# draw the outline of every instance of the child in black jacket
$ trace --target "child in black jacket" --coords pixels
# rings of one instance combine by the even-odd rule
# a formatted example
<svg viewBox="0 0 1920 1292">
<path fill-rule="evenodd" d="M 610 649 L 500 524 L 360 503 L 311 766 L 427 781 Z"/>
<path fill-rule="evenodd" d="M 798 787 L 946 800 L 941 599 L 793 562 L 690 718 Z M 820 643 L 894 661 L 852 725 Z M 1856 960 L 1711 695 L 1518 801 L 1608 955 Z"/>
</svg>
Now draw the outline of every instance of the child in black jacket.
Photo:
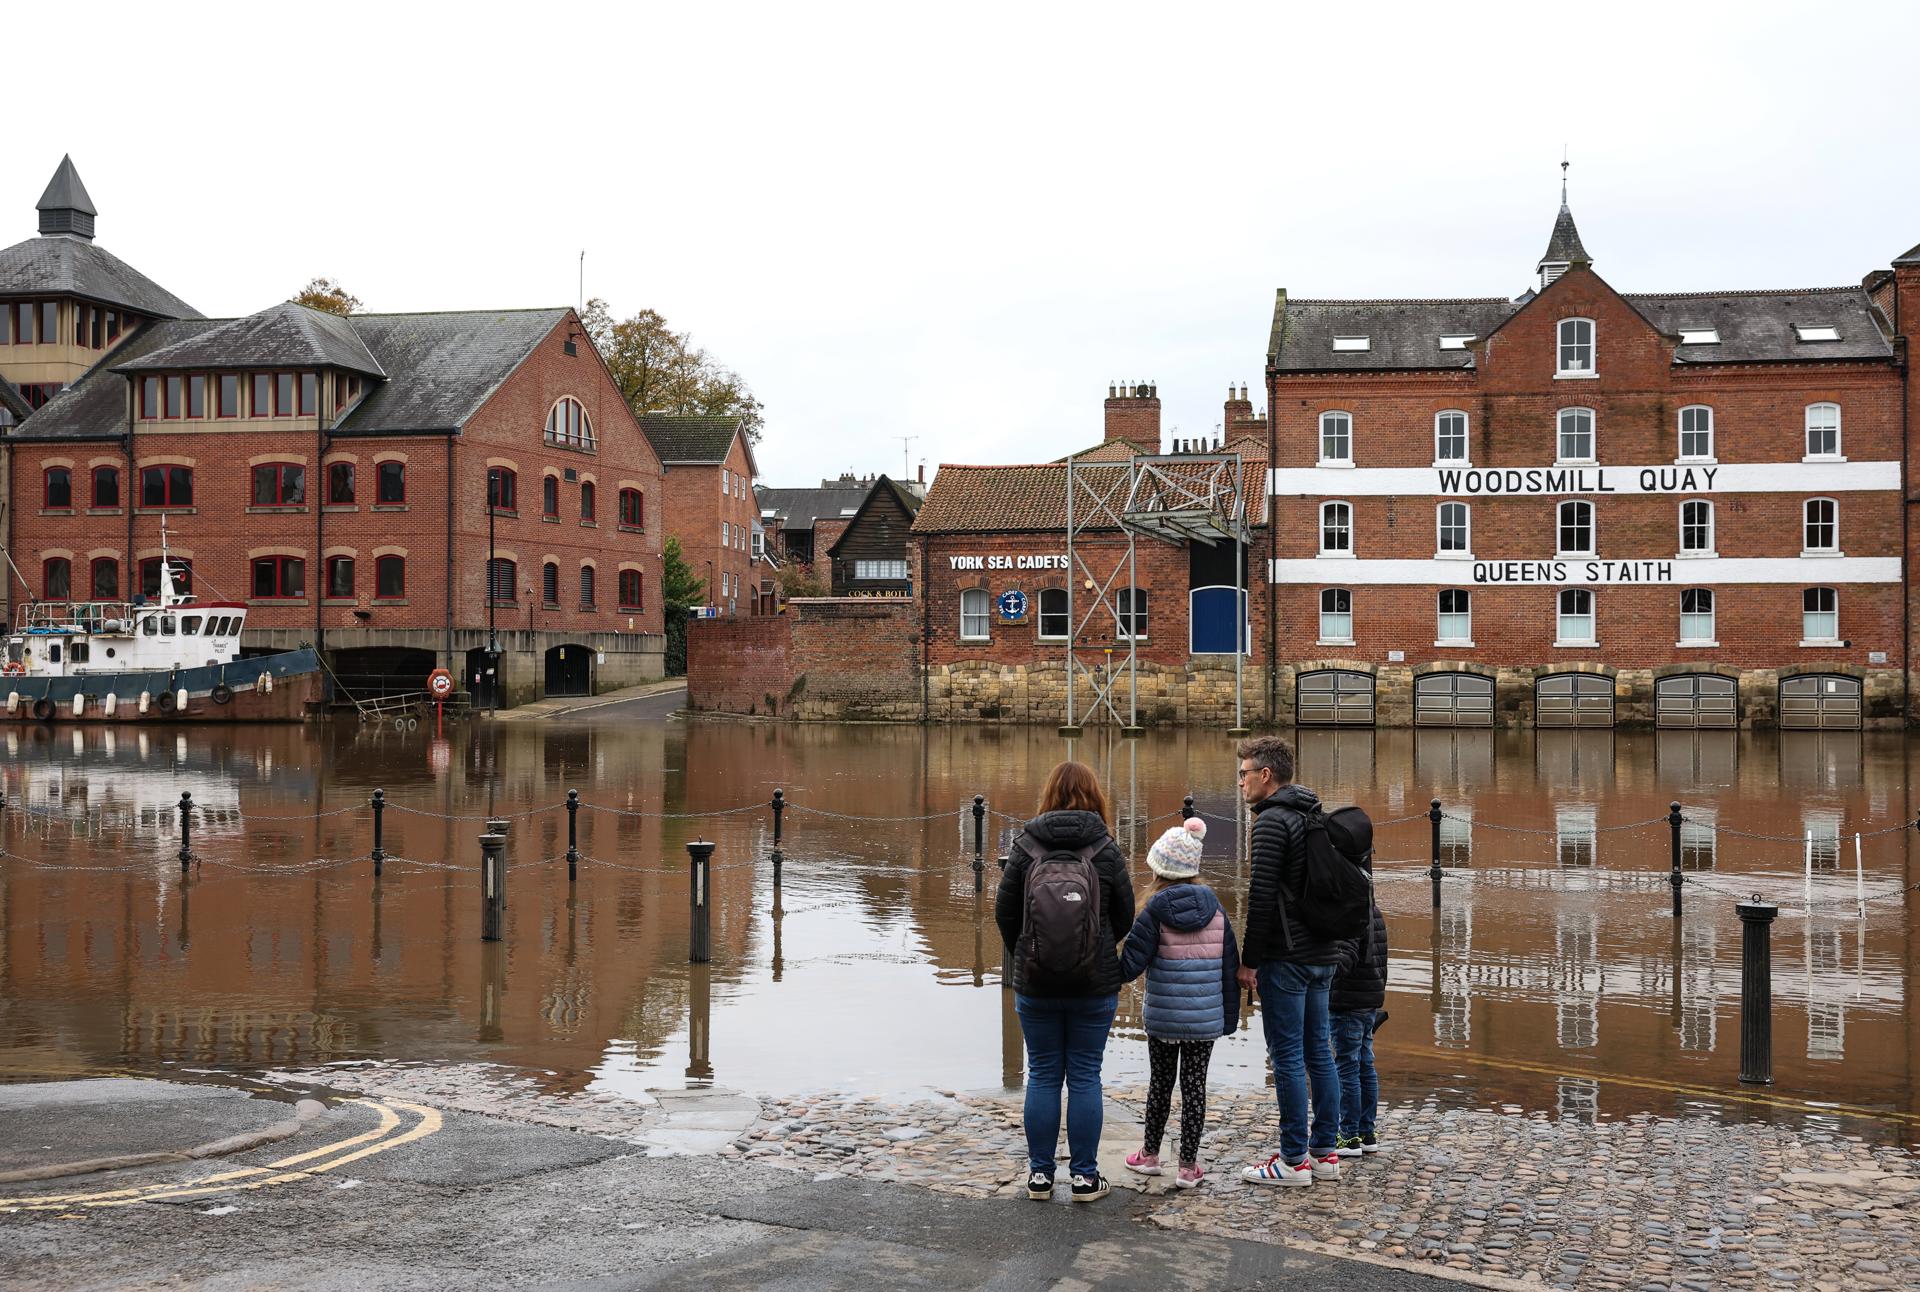
<svg viewBox="0 0 1920 1292">
<path fill-rule="evenodd" d="M 1329 999 L 1330 1023 L 1341 1090 L 1341 1126 L 1336 1149 L 1342 1158 L 1378 1152 L 1375 1121 L 1378 1092 L 1372 1038 L 1379 1023 L 1383 1022 L 1388 951 L 1387 927 L 1378 905 L 1373 905 L 1367 934 L 1339 944 L 1339 960 Z"/>
</svg>

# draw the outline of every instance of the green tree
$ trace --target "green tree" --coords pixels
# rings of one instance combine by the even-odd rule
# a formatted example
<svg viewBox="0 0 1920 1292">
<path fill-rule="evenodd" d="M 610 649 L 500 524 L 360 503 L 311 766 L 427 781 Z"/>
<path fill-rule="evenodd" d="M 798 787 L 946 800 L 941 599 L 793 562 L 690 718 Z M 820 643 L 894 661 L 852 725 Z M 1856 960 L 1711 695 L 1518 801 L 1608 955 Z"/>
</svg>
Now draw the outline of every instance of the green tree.
<svg viewBox="0 0 1920 1292">
<path fill-rule="evenodd" d="M 690 334 L 675 332 L 658 312 L 645 309 L 627 319 L 615 320 L 605 300 L 593 297 L 582 312 L 582 321 L 627 402 L 636 413 L 654 412 L 740 416 L 750 442 L 758 443 L 764 427 L 764 407 L 741 376 L 692 343 Z"/>
<path fill-rule="evenodd" d="M 687 666 L 687 612 L 693 607 L 704 603 L 706 581 L 696 576 L 685 560 L 678 538 L 667 537 L 663 550 L 663 579 L 662 592 L 665 616 L 666 644 L 665 668 L 669 676 L 685 675 Z"/>
<path fill-rule="evenodd" d="M 290 299 L 294 303 L 320 311 L 343 316 L 354 314 L 360 310 L 363 304 L 360 299 L 347 292 L 337 281 L 324 277 L 316 277 Z"/>
<path fill-rule="evenodd" d="M 811 563 L 794 561 L 780 567 L 777 573 L 777 577 L 783 601 L 804 597 L 825 597 L 830 595 L 830 588 L 826 580 L 819 575 Z"/>
</svg>

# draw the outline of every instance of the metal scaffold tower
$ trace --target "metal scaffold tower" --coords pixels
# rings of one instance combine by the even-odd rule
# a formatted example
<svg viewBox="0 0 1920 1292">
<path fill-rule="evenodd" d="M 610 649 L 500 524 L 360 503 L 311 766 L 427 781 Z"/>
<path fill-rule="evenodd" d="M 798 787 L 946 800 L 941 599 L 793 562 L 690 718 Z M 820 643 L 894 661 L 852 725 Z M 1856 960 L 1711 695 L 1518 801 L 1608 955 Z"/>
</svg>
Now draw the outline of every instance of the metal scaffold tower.
<svg viewBox="0 0 1920 1292">
<path fill-rule="evenodd" d="M 1235 651 L 1235 731 L 1244 730 L 1244 663 L 1249 639 L 1245 566 L 1250 537 L 1243 485 L 1242 459 L 1238 453 L 1135 454 L 1129 461 L 1066 459 L 1067 561 L 1066 720 L 1060 734 L 1079 735 L 1089 717 L 1097 720 L 1103 711 L 1126 734 L 1138 734 L 1138 630 L 1146 613 L 1138 602 L 1137 545 L 1141 538 L 1179 545 L 1233 543 L 1238 647 Z M 1084 713 L 1078 707 L 1082 684 L 1092 693 Z M 1118 693 L 1124 678 L 1124 713 Z"/>
</svg>

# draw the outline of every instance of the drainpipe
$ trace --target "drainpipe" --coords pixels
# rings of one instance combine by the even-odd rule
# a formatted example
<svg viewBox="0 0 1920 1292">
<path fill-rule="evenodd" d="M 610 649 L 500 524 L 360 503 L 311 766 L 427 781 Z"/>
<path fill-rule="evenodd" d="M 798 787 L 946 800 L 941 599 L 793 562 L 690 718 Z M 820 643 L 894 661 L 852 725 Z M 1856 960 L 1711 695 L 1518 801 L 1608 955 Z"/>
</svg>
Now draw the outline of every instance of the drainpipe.
<svg viewBox="0 0 1920 1292">
<path fill-rule="evenodd" d="M 1277 586 L 1272 577 L 1274 562 L 1277 558 L 1277 505 L 1273 500 L 1270 487 L 1271 474 L 1277 465 L 1277 386 L 1270 362 L 1267 371 L 1268 455 L 1266 472 L 1260 482 L 1263 506 L 1267 513 L 1269 557 L 1266 575 L 1269 624 L 1267 678 L 1267 720 L 1271 723 L 1277 719 Z"/>
<path fill-rule="evenodd" d="M 1901 575 L 1902 599 L 1902 694 L 1903 726 L 1911 725 L 1911 668 L 1912 630 L 1910 548 L 1912 502 L 1911 497 L 1910 445 L 1912 396 L 1911 387 L 1912 346 L 1901 329 L 1901 286 L 1896 278 L 1893 296 L 1893 323 L 1901 375 L 1902 451 L 1901 464 L 1902 524 Z"/>
<path fill-rule="evenodd" d="M 325 458 L 333 440 L 324 413 L 317 421 L 315 469 L 308 493 L 315 514 L 316 538 L 314 572 L 317 577 L 311 591 L 314 607 L 316 653 L 324 658 L 326 649 L 324 618 L 324 602 L 327 590 L 327 562 L 324 551 L 324 522 L 327 493 L 327 469 Z M 317 409 L 325 407 L 327 392 L 324 387 L 317 392 Z M 323 683 L 330 692 L 332 684 L 330 672 Z M 317 372 L 316 381 L 322 381 Z"/>
<path fill-rule="evenodd" d="M 921 722 L 923 726 L 930 720 L 930 588 L 928 584 L 928 552 L 929 542 L 923 540 L 920 545 L 921 565 L 919 595 L 922 606 L 921 646 L 922 700 Z"/>
<path fill-rule="evenodd" d="M 135 509 L 138 497 L 139 481 L 135 463 L 135 383 L 138 377 L 128 377 L 126 391 L 126 429 L 123 442 L 127 468 L 121 496 L 126 518 L 126 565 L 122 572 L 124 597 L 130 605 L 134 598 L 133 582 L 139 578 L 139 564 L 135 556 Z"/>
</svg>

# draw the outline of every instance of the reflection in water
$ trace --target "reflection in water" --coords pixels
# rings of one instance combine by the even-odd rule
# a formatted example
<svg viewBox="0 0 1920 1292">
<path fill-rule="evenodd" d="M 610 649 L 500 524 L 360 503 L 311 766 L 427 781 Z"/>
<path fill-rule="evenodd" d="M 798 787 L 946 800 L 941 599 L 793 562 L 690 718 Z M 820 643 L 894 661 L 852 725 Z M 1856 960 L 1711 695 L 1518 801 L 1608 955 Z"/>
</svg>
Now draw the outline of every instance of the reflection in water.
<svg viewBox="0 0 1920 1292">
<path fill-rule="evenodd" d="M 443 749 L 378 728 L 7 731 L 0 893 L 0 1045 L 17 1071 L 101 1066 L 239 1068 L 371 1058 L 501 1062 L 558 1088 L 622 1092 L 718 1081 L 767 1092 L 835 1088 L 878 1093 L 1021 1084 L 1024 1057 L 991 911 L 996 865 L 974 893 L 970 818 L 954 814 L 975 795 L 1019 818 L 1065 745 L 1045 731 L 611 722 L 455 728 Z M 1905 887 L 1913 831 L 1870 832 L 1912 818 L 1903 739 L 1823 733 L 1425 730 L 1301 732 L 1300 777 L 1329 801 L 1365 804 L 1382 826 L 1378 894 L 1391 926 L 1390 1026 L 1379 1037 L 1383 1077 L 1394 1094 L 1453 1088 L 1575 1116 L 1596 1115 L 1593 1082 L 1476 1065 L 1482 1058 L 1731 1086 L 1737 1064 L 1737 1018 L 1740 938 L 1726 890 L 1760 889 L 1797 908 L 1809 831 L 1815 835 L 1816 917 L 1776 925 L 1776 1071 L 1782 1092 L 1911 1108 L 1920 1041 L 1905 1015 L 1919 945 L 1903 900 L 1876 901 L 1864 923 L 1853 918 L 1853 834 L 1870 893 Z M 1106 777 L 1143 893 L 1145 847 L 1187 793 L 1209 820 L 1204 871 L 1244 928 L 1245 820 L 1226 736 L 1194 730 L 1124 741 L 1102 731 L 1072 743 Z M 479 943 L 478 836 L 489 811 L 508 815 L 513 898 L 501 944 Z M 687 966 L 687 839 L 714 839 L 712 966 Z M 1259 1026 L 1252 1013 L 1216 1051 L 1215 1080 L 1256 1087 L 1267 1080 Z M 1662 818 L 1673 798 L 1686 803 L 1681 865 L 1717 886 L 1691 890 L 1679 925 L 1667 915 L 1668 832 Z M 1107 1069 L 1123 1082 L 1145 1069 L 1138 986 L 1123 996 Z M 1442 798 L 1443 904 L 1436 915 L 1428 898 L 1429 798 Z M 197 867 L 181 876 L 174 807 L 183 788 L 195 796 Z M 372 876 L 367 796 L 386 790 L 385 874 Z M 566 881 L 566 790 L 581 791 L 579 880 Z M 766 802 L 777 787 L 791 800 L 776 883 Z M 1656 1094 L 1609 1087 L 1610 1111 L 1645 1106 Z M 845 820 L 807 806 L 897 820 Z"/>
</svg>

